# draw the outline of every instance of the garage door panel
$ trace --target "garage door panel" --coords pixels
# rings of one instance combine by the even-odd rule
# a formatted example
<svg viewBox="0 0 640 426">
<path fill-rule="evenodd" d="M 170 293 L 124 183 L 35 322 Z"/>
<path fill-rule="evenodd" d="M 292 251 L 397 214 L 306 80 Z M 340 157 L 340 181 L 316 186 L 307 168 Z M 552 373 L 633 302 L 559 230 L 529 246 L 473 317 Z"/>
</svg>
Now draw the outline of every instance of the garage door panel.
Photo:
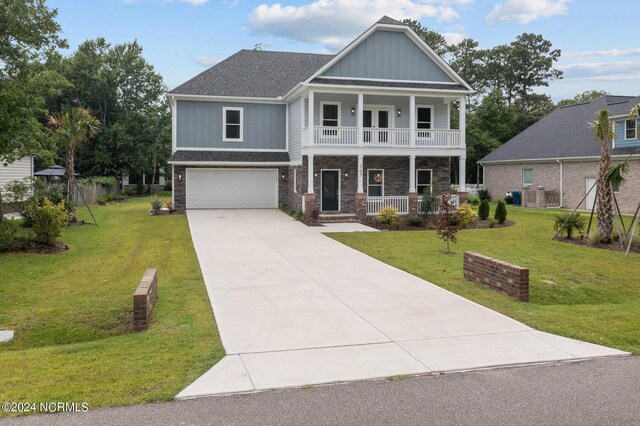
<svg viewBox="0 0 640 426">
<path fill-rule="evenodd" d="M 277 208 L 278 190 L 278 169 L 249 169 L 227 170 L 197 169 L 187 169 L 187 175 L 186 192 L 187 208 L 191 209 L 206 208 Z"/>
</svg>

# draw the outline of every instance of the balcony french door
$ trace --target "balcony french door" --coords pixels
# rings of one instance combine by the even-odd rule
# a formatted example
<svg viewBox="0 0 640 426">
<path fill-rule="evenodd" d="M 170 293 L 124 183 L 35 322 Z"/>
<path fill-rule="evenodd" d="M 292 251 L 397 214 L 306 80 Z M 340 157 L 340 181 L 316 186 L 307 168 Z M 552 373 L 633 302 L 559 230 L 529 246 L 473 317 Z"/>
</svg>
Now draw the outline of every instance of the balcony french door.
<svg viewBox="0 0 640 426">
<path fill-rule="evenodd" d="M 363 140 L 365 144 L 369 143 L 374 144 L 383 144 L 391 142 L 389 131 L 385 130 L 392 127 L 391 123 L 393 108 L 365 108 L 363 112 L 363 123 L 364 131 Z"/>
</svg>

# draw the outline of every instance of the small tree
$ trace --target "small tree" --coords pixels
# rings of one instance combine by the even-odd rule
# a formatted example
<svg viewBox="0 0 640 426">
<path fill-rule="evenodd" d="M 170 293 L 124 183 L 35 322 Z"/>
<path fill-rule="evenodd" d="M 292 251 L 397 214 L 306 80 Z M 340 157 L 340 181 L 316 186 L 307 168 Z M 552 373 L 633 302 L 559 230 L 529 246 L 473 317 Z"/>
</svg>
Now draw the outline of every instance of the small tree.
<svg viewBox="0 0 640 426">
<path fill-rule="evenodd" d="M 437 234 L 439 238 L 445 241 L 447 245 L 447 249 L 445 253 L 452 253 L 450 250 L 450 242 L 456 243 L 457 239 L 456 235 L 461 228 L 460 217 L 457 207 L 451 202 L 451 197 L 447 194 L 442 194 L 439 199 L 440 209 L 437 225 L 438 225 Z"/>
<path fill-rule="evenodd" d="M 485 199 L 480 202 L 479 209 L 479 216 L 481 220 L 486 220 L 489 218 L 490 212 L 490 206 L 488 200 Z"/>
<path fill-rule="evenodd" d="M 502 224 L 506 221 L 507 215 L 507 211 L 505 203 L 501 200 L 499 200 L 495 211 L 494 218 L 501 224 Z"/>
<path fill-rule="evenodd" d="M 554 229 L 557 231 L 563 230 L 566 234 L 568 239 L 572 239 L 574 232 L 583 232 L 586 226 L 586 219 L 582 217 L 580 213 L 576 212 L 574 213 L 562 213 L 554 215 L 555 219 L 554 224 Z"/>
<path fill-rule="evenodd" d="M 596 138 L 600 140 L 601 146 L 600 162 L 597 180 L 597 193 L 596 198 L 598 227 L 603 242 L 609 242 L 612 240 L 613 226 L 613 205 L 612 194 L 609 183 L 606 179 L 606 175 L 610 165 L 610 141 L 616 138 L 614 125 L 609 118 L 608 110 L 601 110 L 596 113 L 594 122 L 590 123 L 591 127 Z"/>
</svg>

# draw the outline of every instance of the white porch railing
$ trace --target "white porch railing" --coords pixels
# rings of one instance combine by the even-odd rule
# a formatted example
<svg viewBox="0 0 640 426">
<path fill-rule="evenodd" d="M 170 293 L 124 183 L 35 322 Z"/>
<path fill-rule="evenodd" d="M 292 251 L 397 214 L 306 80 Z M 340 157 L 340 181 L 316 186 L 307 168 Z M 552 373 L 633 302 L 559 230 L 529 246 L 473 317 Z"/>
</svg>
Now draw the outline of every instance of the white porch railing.
<svg viewBox="0 0 640 426">
<path fill-rule="evenodd" d="M 324 127 L 316 126 L 314 129 L 314 144 L 321 146 L 358 146 L 358 131 L 357 127 Z"/>
<path fill-rule="evenodd" d="M 424 212 L 423 205 L 424 196 L 420 195 L 418 198 L 418 204 L 417 209 L 419 214 L 434 214 L 440 212 L 439 200 L 439 196 L 434 197 L 432 206 L 427 206 L 429 211 Z M 449 194 L 450 200 L 456 208 L 459 208 L 460 203 L 459 202 L 459 196 L 456 194 Z"/>
<path fill-rule="evenodd" d="M 394 128 L 380 129 L 364 128 L 361 137 L 364 147 L 381 147 L 410 148 L 412 130 L 408 128 Z M 358 127 L 335 127 L 313 126 L 313 144 L 319 146 L 346 147 L 357 147 L 360 141 Z M 431 129 L 427 130 L 418 129 L 412 131 L 415 135 L 415 148 L 460 148 L 460 130 Z M 303 128 L 303 145 L 307 143 L 308 128 Z"/>
<path fill-rule="evenodd" d="M 460 130 L 446 130 L 434 129 L 424 130 L 420 129 L 416 131 L 416 146 L 418 147 L 441 148 L 460 147 Z"/>
<path fill-rule="evenodd" d="M 379 213 L 382 208 L 389 206 L 395 207 L 399 214 L 408 214 L 409 210 L 408 201 L 408 196 L 380 196 L 378 197 L 367 197 L 367 215 L 375 215 Z"/>
</svg>

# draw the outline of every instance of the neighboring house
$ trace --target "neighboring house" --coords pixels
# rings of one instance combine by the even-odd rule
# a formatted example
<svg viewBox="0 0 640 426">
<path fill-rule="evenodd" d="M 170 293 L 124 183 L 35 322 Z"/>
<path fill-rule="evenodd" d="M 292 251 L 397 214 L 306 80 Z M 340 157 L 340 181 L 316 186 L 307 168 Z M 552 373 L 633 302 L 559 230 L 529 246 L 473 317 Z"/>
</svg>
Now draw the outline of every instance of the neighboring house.
<svg viewBox="0 0 640 426">
<path fill-rule="evenodd" d="M 591 209 L 595 202 L 595 189 L 582 201 L 596 181 L 598 172 L 601 144 L 594 136 L 589 124 L 594 120 L 597 111 L 607 109 L 615 125 L 616 136 L 610 151 L 614 165 L 632 154 L 629 173 L 625 182 L 618 188 L 614 188 L 621 210 L 625 213 L 633 213 L 640 200 L 640 159 L 638 127 L 640 123 L 627 120 L 630 109 L 640 102 L 640 97 L 626 96 L 605 96 L 591 102 L 558 108 L 479 161 L 484 170 L 483 181 L 493 199 L 502 199 L 508 191 L 524 191 L 523 198 L 527 198 L 526 193 L 536 192 L 540 186 L 549 194 L 558 193 L 558 198 L 552 201 L 548 197 L 543 206 L 552 207 Z"/>
<path fill-rule="evenodd" d="M 7 166 L 0 165 L 0 190 L 2 190 L 7 183 L 11 181 L 18 180 L 22 181 L 23 179 L 33 177 L 33 161 L 32 157 L 25 157 L 15 161 L 11 164 Z"/>
<path fill-rule="evenodd" d="M 450 108 L 453 101 L 463 101 L 473 90 L 407 26 L 385 16 L 336 55 L 241 50 L 168 93 L 173 122 L 171 165 L 173 169 L 173 201 L 176 209 L 215 208 L 274 208 L 284 201 L 309 212 L 364 214 L 366 208 L 370 214 L 385 204 L 395 204 L 402 213 L 415 212 L 418 194 L 426 189 L 437 193 L 450 190 L 451 160 L 459 162 L 462 189 L 464 185 L 466 149 L 464 131 L 450 128 Z M 459 115 L 461 127 L 465 128 L 465 107 Z"/>
</svg>

